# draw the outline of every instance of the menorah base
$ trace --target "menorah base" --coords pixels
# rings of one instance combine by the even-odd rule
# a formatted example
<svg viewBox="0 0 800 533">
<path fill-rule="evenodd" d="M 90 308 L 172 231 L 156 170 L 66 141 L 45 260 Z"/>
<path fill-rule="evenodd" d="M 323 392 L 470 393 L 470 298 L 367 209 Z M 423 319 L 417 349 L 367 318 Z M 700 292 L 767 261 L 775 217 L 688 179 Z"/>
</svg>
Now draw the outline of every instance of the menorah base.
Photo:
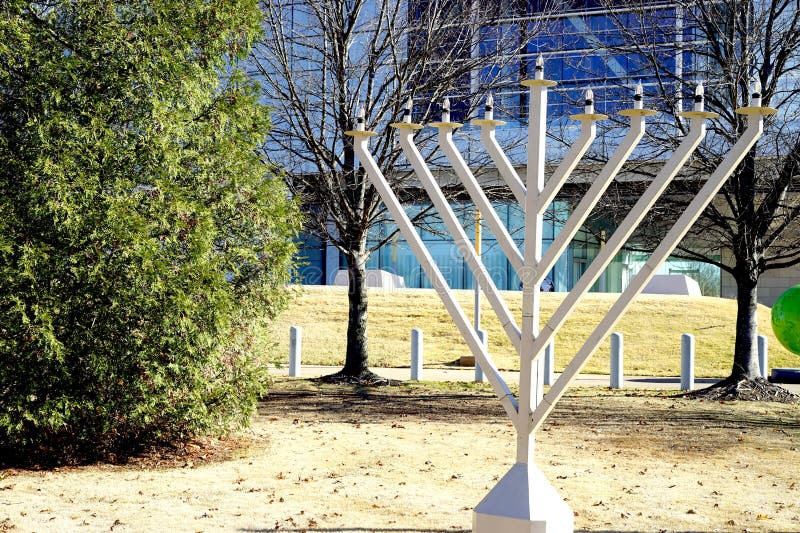
<svg viewBox="0 0 800 533">
<path fill-rule="evenodd" d="M 572 533 L 574 528 L 573 512 L 556 491 L 544 475 L 535 464 L 516 463 L 475 508 L 473 512 L 473 533 Z"/>
</svg>

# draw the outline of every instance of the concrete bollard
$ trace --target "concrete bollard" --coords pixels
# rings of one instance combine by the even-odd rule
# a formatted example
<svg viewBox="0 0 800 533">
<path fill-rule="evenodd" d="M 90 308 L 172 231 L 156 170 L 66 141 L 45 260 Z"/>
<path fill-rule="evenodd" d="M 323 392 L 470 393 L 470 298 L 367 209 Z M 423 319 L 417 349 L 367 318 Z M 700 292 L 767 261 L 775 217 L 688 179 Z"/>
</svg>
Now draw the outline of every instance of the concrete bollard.
<svg viewBox="0 0 800 533">
<path fill-rule="evenodd" d="M 624 355 L 624 346 L 623 335 L 620 333 L 612 333 L 610 337 L 611 350 L 610 359 L 610 387 L 616 389 L 621 389 L 624 385 L 624 373 L 623 369 Z"/>
<path fill-rule="evenodd" d="M 300 377 L 301 373 L 302 334 L 302 328 L 298 326 L 292 326 L 290 329 L 290 341 L 289 364 L 289 376 L 294 377 Z"/>
<path fill-rule="evenodd" d="M 555 382 L 554 367 L 554 341 L 552 341 L 545 347 L 544 358 L 544 385 L 551 385 Z"/>
<path fill-rule="evenodd" d="M 762 335 L 758 335 L 757 341 L 758 357 L 760 374 L 762 378 L 767 379 L 769 374 L 768 363 L 768 338 Z"/>
<path fill-rule="evenodd" d="M 479 383 L 487 381 L 480 366 L 476 358 L 474 370 L 474 382 Z M 484 330 L 478 330 L 477 333 L 479 338 L 485 347 L 488 347 L 488 333 Z"/>
<path fill-rule="evenodd" d="M 694 387 L 694 373 L 695 351 L 695 339 L 693 335 L 689 334 L 683 334 L 681 338 L 681 390 L 692 390 Z"/>
<path fill-rule="evenodd" d="M 411 329 L 411 361 L 410 380 L 422 380 L 423 356 L 423 331 L 420 329 Z"/>
</svg>

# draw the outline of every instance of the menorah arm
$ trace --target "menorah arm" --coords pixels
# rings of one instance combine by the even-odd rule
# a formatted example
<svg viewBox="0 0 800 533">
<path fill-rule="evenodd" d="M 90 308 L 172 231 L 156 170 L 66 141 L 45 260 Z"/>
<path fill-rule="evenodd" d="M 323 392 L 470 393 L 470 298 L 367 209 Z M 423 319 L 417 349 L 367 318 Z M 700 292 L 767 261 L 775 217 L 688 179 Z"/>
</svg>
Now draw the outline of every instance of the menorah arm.
<svg viewBox="0 0 800 533">
<path fill-rule="evenodd" d="M 540 216 L 544 213 L 574 170 L 596 136 L 596 121 L 608 117 L 598 114 L 582 114 L 572 116 L 581 121 L 581 133 L 569 150 L 550 178 L 546 183 L 537 203 Z"/>
<path fill-rule="evenodd" d="M 675 223 L 640 271 L 635 276 L 605 316 L 596 327 L 574 357 L 531 415 L 530 431 L 534 431 L 539 427 L 594 352 L 615 326 L 625 312 L 651 279 L 659 267 L 669 256 L 677 245 L 684 237 L 745 156 L 753 147 L 763 132 L 763 116 L 772 113 L 772 108 L 751 108 L 742 108 L 736 111 L 748 115 L 749 124 L 747 128 L 683 213 Z"/>
<path fill-rule="evenodd" d="M 503 328 L 512 344 L 519 354 L 521 333 L 513 316 L 501 296 L 495 284 L 469 240 L 465 232 L 427 165 L 423 159 L 412 139 L 414 129 L 408 123 L 396 123 L 392 126 L 397 128 L 400 142 L 403 151 L 452 237 L 457 248 L 464 258 L 471 272 L 485 293 Z"/>
<path fill-rule="evenodd" d="M 456 300 L 443 276 L 433 260 L 403 208 L 368 149 L 368 132 L 362 131 L 345 132 L 354 137 L 354 149 L 357 157 L 416 257 L 476 359 L 509 417 L 516 426 L 518 422 L 518 409 L 516 400 L 491 359 L 485 347 L 472 327 L 465 313 Z"/>
<path fill-rule="evenodd" d="M 481 126 L 481 141 L 498 170 L 501 176 L 509 187 L 519 204 L 525 207 L 526 188 L 510 161 L 496 139 L 495 130 L 495 126 L 505 124 L 501 121 L 480 119 L 472 121 L 472 123 Z"/>
<path fill-rule="evenodd" d="M 523 257 L 516 245 L 474 176 L 453 142 L 452 133 L 452 128 L 446 127 L 439 127 L 439 144 L 441 149 L 463 184 L 474 203 L 484 216 L 489 227 L 515 271 L 519 275 L 523 265 Z"/>
<path fill-rule="evenodd" d="M 540 282 L 551 269 L 577 233 L 594 207 L 622 168 L 645 133 L 645 116 L 656 113 L 646 109 L 631 109 L 621 112 L 631 117 L 631 125 L 630 129 L 612 156 L 595 179 L 591 186 L 545 253 L 537 266 L 536 283 Z"/>
<path fill-rule="evenodd" d="M 624 219 L 575 285 L 553 314 L 535 340 L 533 349 L 534 359 L 540 356 L 545 347 L 549 344 L 572 310 L 600 276 L 642 221 L 647 213 L 686 163 L 706 134 L 705 120 L 717 115 L 713 113 L 703 112 L 690 112 L 701 114 L 691 117 L 690 131 Z"/>
</svg>

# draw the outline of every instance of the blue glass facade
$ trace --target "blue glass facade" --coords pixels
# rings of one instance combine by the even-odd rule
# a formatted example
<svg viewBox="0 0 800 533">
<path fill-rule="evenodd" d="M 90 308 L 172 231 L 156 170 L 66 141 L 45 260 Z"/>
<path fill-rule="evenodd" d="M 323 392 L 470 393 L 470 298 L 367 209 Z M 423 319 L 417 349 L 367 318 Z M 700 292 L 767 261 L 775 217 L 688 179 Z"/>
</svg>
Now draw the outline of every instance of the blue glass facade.
<svg viewBox="0 0 800 533">
<path fill-rule="evenodd" d="M 464 259 L 453 244 L 442 223 L 436 219 L 424 225 L 428 228 L 419 230 L 421 236 L 451 288 L 464 289 L 474 288 L 474 279 Z M 426 288 L 432 287 L 404 239 L 398 237 L 372 255 L 366 267 L 389 271 L 403 276 L 407 287 Z M 501 289 L 518 290 L 521 282 L 494 237 L 484 224 L 482 232 L 482 259 L 495 284 Z M 522 250 L 524 214 L 516 204 L 495 203 L 494 207 L 501 221 L 505 224 L 518 247 Z M 469 236 L 473 240 L 475 229 L 475 212 L 470 203 L 453 206 Z M 561 224 L 555 217 L 556 210 L 551 208 L 547 215 L 543 231 L 543 244 L 545 248 L 553 241 Z M 377 230 L 372 242 L 386 237 L 396 230 L 394 223 L 383 223 Z M 562 277 L 553 280 L 558 290 L 566 290 L 571 285 L 570 280 Z M 563 266 L 555 269 L 553 274 L 564 271 Z"/>
<path fill-rule="evenodd" d="M 469 108 L 482 108 L 477 102 L 469 102 L 463 94 L 474 93 L 475 85 L 492 86 L 495 100 L 495 118 L 507 121 L 507 125 L 497 131 L 501 144 L 509 146 L 508 156 L 516 164 L 525 164 L 524 139 L 527 133 L 527 90 L 520 85 L 521 81 L 532 77 L 536 59 L 541 53 L 545 62 L 545 76 L 559 83 L 548 96 L 548 125 L 562 128 L 567 139 L 575 126 L 569 115 L 581 111 L 584 90 L 593 89 L 596 112 L 611 114 L 632 106 L 633 86 L 641 80 L 647 96 L 648 86 L 665 81 L 654 76 L 653 58 L 679 78 L 690 81 L 697 66 L 692 50 L 703 44 L 695 41 L 693 29 L 685 24 L 679 6 L 660 4 L 644 13 L 635 13 L 619 1 L 613 10 L 602 9 L 599 3 L 591 0 L 567 2 L 558 13 L 545 12 L 537 0 L 502 0 L 491 4 L 495 10 L 492 23 L 481 28 L 475 53 L 486 58 L 486 66 L 478 69 L 450 91 L 451 120 L 466 123 L 457 142 L 467 148 L 465 156 L 471 162 Z M 474 279 L 448 233 L 434 223 L 419 232 L 451 287 L 458 289 L 473 288 Z M 556 291 L 569 291 L 603 245 L 603 237 L 580 231 L 549 275 Z M 430 287 L 430 283 L 405 242 L 399 237 L 373 253 L 366 268 L 386 270 L 401 275 L 408 287 Z M 482 255 L 489 272 L 499 289 L 516 290 L 521 286 L 519 280 L 494 238 L 484 225 Z M 323 243 L 309 241 L 305 243 L 307 263 L 302 272 L 303 279 L 311 283 L 331 283 L 331 261 L 325 257 L 332 251 Z M 631 274 L 639 265 L 635 257 L 622 252 L 592 289 L 612 292 L 623 290 Z M 524 214 L 516 203 L 495 203 L 496 211 L 521 249 Z M 568 215 L 567 204 L 557 202 L 549 208 L 544 231 L 544 249 L 551 243 Z M 474 207 L 466 203 L 457 207 L 466 231 L 472 237 L 474 230 Z M 423 16 L 428 0 L 412 0 L 409 4 L 409 21 L 412 25 Z M 387 222 L 374 229 L 369 245 L 379 242 L 395 231 L 395 225 Z M 415 94 L 415 113 L 439 102 L 426 102 L 425 94 Z M 548 158 L 556 163 L 563 154 L 563 148 L 548 143 Z M 639 50 L 623 47 L 632 37 L 643 46 Z M 427 36 L 412 30 L 408 46 Z M 666 104 L 648 98 L 647 107 L 658 108 Z M 517 52 L 512 56 L 506 56 L 510 43 Z M 343 259 L 336 258 L 339 268 L 346 268 Z"/>
</svg>

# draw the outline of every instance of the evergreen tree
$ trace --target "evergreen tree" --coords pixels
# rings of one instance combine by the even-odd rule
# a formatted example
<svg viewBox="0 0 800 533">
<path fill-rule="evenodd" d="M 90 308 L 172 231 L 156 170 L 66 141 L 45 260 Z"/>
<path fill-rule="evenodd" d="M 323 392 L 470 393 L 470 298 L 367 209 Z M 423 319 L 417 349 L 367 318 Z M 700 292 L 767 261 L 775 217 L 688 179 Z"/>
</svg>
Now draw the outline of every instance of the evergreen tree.
<svg viewBox="0 0 800 533">
<path fill-rule="evenodd" d="M 253 348 L 253 327 L 259 319 L 273 317 L 283 304 L 298 214 L 281 181 L 254 151 L 266 136 L 269 124 L 268 109 L 258 104 L 258 88 L 244 77 L 238 65 L 259 33 L 260 15 L 256 0 L 213 0 L 189 3 L 176 0 L 6 0 L 0 8 L 0 359 L 0 453 L 51 453 L 73 460 L 111 453 L 131 452 L 146 444 L 172 441 L 246 422 L 265 383 L 263 360 Z"/>
</svg>

